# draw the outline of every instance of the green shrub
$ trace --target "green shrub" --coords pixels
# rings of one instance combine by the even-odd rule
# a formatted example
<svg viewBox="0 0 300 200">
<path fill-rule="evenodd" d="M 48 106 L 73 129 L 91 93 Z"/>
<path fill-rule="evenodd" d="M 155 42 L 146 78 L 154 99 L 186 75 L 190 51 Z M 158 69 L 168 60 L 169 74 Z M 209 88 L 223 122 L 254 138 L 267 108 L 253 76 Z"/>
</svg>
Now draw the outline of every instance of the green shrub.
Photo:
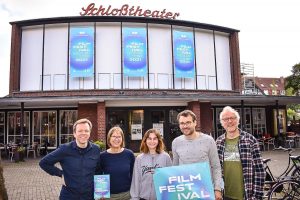
<svg viewBox="0 0 300 200">
<path fill-rule="evenodd" d="M 98 145 L 101 150 L 104 150 L 106 147 L 105 143 L 103 141 L 99 140 L 98 140 L 93 143 L 97 145 Z"/>
</svg>

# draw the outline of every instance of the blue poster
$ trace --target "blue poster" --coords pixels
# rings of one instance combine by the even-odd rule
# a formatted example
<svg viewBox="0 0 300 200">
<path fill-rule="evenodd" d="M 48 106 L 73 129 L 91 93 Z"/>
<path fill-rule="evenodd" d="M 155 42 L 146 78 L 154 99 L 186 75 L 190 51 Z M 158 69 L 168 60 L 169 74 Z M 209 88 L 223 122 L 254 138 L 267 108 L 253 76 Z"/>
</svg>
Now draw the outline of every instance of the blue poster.
<svg viewBox="0 0 300 200">
<path fill-rule="evenodd" d="M 208 162 L 197 163 L 184 165 L 161 168 L 155 169 L 154 177 L 154 183 L 157 200 L 181 200 L 200 199 L 211 200 L 215 199 L 213 187 L 211 178 L 210 169 Z"/>
<path fill-rule="evenodd" d="M 185 32 L 173 30 L 173 43 L 174 63 L 175 77 L 180 78 L 194 78 L 195 76 L 195 61 L 193 33 L 191 32 Z"/>
<path fill-rule="evenodd" d="M 90 27 L 74 27 L 70 29 L 70 50 L 69 54 L 70 62 L 70 76 L 73 77 L 89 77 L 94 76 L 94 28 Z"/>
<path fill-rule="evenodd" d="M 94 175 L 94 199 L 106 198 L 110 198 L 110 175 Z"/>
<path fill-rule="evenodd" d="M 146 32 L 146 28 L 125 28 L 127 27 L 123 28 L 123 70 L 124 76 L 142 77 L 147 75 L 147 51 Z"/>
</svg>

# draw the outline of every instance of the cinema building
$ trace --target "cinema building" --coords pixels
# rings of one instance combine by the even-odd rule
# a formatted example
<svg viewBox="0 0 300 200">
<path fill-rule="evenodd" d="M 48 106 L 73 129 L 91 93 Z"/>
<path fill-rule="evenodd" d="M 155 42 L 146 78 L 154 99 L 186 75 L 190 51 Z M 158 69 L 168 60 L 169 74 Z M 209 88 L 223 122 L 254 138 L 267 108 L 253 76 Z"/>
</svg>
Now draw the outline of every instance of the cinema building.
<svg viewBox="0 0 300 200">
<path fill-rule="evenodd" d="M 26 20 L 11 22 L 12 28 L 9 94 L 0 99 L 0 143 L 30 143 L 37 142 L 41 144 L 48 140 L 49 147 L 55 149 L 61 144 L 72 140 L 72 125 L 78 118 L 89 118 L 93 124 L 91 140 L 105 140 L 108 130 L 113 126 L 117 125 L 124 129 L 127 147 L 137 152 L 144 132 L 153 127 L 160 130 L 169 151 L 172 140 L 180 134 L 176 117 L 179 112 L 187 108 L 193 110 L 197 116 L 198 129 L 215 137 L 223 133 L 218 114 L 226 104 L 235 107 L 241 114 L 241 127 L 253 134 L 271 133 L 273 136 L 286 130 L 286 104 L 300 102 L 296 97 L 255 95 L 241 95 L 241 77 L 240 68 L 238 30 L 224 27 L 188 21 L 143 17 L 85 16 Z"/>
</svg>

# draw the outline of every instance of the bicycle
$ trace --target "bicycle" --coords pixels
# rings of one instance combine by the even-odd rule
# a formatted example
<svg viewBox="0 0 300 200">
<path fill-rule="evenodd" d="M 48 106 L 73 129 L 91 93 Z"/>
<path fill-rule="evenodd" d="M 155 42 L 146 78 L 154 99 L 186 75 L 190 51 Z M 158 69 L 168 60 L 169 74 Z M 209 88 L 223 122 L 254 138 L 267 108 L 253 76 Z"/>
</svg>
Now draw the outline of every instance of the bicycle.
<svg viewBox="0 0 300 200">
<path fill-rule="evenodd" d="M 294 194 L 299 196 L 298 194 L 299 182 L 298 182 L 300 178 L 300 156 L 293 156 L 292 154 L 293 150 L 290 148 L 288 149 L 281 147 L 273 149 L 276 150 L 280 150 L 287 151 L 289 155 L 289 159 L 287 167 L 284 171 L 279 177 L 275 177 L 271 171 L 268 165 L 268 162 L 272 160 L 270 159 L 263 159 L 264 167 L 265 165 L 266 175 L 266 179 L 264 189 L 265 193 L 264 197 L 270 199 L 278 198 L 283 199 L 280 197 L 288 197 L 287 195 L 292 191 L 291 188 L 293 189 L 294 188 L 297 192 Z M 290 199 L 288 198 L 282 198 L 285 199 Z"/>
<path fill-rule="evenodd" d="M 282 180 L 273 185 L 268 195 L 268 200 L 280 199 L 285 200 L 300 200 L 300 182 L 299 180 L 291 179 L 285 179 L 287 180 Z"/>
</svg>

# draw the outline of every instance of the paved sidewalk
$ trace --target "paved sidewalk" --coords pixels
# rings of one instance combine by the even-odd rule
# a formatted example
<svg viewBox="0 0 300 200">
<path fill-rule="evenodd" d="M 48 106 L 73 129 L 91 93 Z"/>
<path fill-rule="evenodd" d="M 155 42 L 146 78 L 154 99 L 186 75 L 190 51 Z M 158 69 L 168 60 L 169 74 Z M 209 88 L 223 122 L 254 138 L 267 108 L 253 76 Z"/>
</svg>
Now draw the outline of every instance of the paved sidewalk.
<svg viewBox="0 0 300 200">
<path fill-rule="evenodd" d="M 276 177 L 282 174 L 286 168 L 288 164 L 288 152 L 285 152 L 281 150 L 271 150 L 269 151 L 263 151 L 262 154 L 263 158 L 271 158 L 271 160 L 268 164 L 274 176 Z M 300 148 L 293 150 L 292 155 L 300 155 Z"/>
<path fill-rule="evenodd" d="M 62 183 L 61 178 L 48 175 L 48 174 L 41 170 L 38 164 L 39 159 L 26 159 L 25 162 L 14 163 L 9 160 L 2 160 L 2 164 L 4 169 L 5 184 L 8 194 L 9 200 L 58 200 L 60 189 Z"/>
<path fill-rule="evenodd" d="M 41 170 L 38 164 L 39 160 L 37 159 L 26 159 L 26 162 L 15 163 L 8 160 L 2 160 L 2 164 L 4 169 L 5 185 L 8 192 L 9 200 L 57 200 L 58 198 L 62 182 L 60 178 L 51 176 L 47 174 Z M 275 175 L 279 175 L 284 170 L 287 165 L 288 161 L 288 153 L 281 151 L 263 151 L 262 154 L 264 158 L 271 158 L 272 160 L 269 165 L 272 171 Z M 298 149 L 293 153 L 296 155 L 300 155 L 300 149 Z"/>
</svg>

